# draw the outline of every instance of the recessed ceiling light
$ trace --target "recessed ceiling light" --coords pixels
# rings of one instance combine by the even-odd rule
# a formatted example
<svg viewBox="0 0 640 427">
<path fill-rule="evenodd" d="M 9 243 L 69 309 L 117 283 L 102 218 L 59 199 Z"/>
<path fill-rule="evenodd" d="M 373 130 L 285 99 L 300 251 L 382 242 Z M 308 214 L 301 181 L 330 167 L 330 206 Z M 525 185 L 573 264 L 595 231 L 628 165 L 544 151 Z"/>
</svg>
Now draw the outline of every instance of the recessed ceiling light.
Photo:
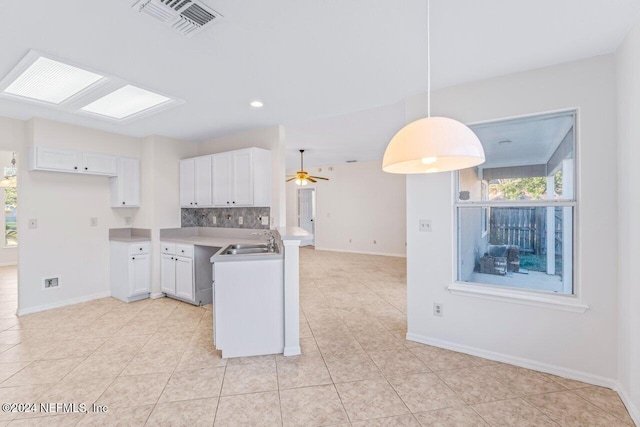
<svg viewBox="0 0 640 427">
<path fill-rule="evenodd" d="M 121 120 L 134 115 L 172 101 L 172 98 L 167 97 L 132 85 L 126 85 L 106 95 L 83 107 L 82 111 L 89 112 L 114 119 Z"/>
<path fill-rule="evenodd" d="M 249 103 L 252 108 L 262 108 L 264 105 L 265 104 L 261 101 L 259 100 L 255 100 Z"/>
<path fill-rule="evenodd" d="M 2 91 L 7 94 L 54 104 L 59 104 L 79 93 L 101 80 L 104 76 L 41 56 L 37 59 L 10 84 Z"/>
</svg>

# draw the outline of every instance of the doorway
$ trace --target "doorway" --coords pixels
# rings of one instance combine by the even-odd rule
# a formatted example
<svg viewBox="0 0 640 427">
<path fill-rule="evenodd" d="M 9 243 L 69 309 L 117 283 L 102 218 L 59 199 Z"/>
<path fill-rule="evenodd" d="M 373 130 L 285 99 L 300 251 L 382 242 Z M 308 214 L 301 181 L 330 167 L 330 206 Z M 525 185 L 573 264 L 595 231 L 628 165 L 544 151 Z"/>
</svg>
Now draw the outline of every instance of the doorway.
<svg viewBox="0 0 640 427">
<path fill-rule="evenodd" d="M 297 190 L 298 210 L 298 226 L 314 235 L 311 240 L 301 242 L 301 246 L 315 245 L 315 221 L 316 205 L 315 188 L 300 188 Z"/>
<path fill-rule="evenodd" d="M 0 246 L 0 317 L 5 318 L 15 313 L 17 309 L 17 295 L 18 291 L 17 278 L 17 269 L 18 255 L 17 251 L 18 239 L 17 229 L 18 203 L 16 153 L 12 151 L 0 151 L 0 204 L 3 208 L 0 222 L 3 231 Z"/>
</svg>

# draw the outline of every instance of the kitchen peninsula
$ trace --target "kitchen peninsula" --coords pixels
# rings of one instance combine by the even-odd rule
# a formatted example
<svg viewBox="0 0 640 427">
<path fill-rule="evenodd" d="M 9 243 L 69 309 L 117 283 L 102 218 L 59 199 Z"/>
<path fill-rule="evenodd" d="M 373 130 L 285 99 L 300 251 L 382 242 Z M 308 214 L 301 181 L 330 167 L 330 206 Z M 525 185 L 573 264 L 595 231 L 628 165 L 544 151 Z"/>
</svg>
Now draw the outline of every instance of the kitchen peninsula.
<svg viewBox="0 0 640 427">
<path fill-rule="evenodd" d="M 206 248 L 211 255 L 208 260 L 209 275 L 203 273 L 204 262 L 193 257 L 193 295 L 203 295 L 207 288 L 212 289 L 214 333 L 214 343 L 225 358 L 282 353 L 286 356 L 300 355 L 299 334 L 299 247 L 301 240 L 310 238 L 310 234 L 299 228 L 284 227 L 272 230 L 236 229 L 203 227 L 189 227 L 177 229 L 160 230 L 163 260 L 168 256 L 168 261 L 163 263 L 162 274 L 163 291 L 169 296 L 184 300 L 178 292 L 178 287 L 164 277 L 174 277 L 177 273 L 170 266 L 171 258 L 198 253 L 199 248 Z M 267 249 L 271 234 L 274 238 L 274 248 Z"/>
</svg>

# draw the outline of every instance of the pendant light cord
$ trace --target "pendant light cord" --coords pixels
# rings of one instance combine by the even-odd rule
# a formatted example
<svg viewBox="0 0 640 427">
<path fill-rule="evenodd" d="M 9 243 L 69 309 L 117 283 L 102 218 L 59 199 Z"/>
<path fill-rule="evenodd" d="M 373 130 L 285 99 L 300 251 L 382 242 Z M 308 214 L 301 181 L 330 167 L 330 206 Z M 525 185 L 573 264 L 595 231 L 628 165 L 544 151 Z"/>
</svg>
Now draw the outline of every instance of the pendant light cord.
<svg viewBox="0 0 640 427">
<path fill-rule="evenodd" d="M 427 0 L 427 117 L 430 118 L 431 116 L 431 58 L 430 35 L 430 0 Z"/>
</svg>

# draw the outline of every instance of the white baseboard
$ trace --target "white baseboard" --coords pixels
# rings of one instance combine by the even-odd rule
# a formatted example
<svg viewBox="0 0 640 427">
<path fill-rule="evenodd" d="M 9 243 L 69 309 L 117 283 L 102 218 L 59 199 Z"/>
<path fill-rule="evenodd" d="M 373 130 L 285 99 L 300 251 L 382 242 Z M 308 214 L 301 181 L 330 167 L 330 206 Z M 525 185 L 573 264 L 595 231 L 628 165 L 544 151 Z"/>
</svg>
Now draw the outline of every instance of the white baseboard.
<svg viewBox="0 0 640 427">
<path fill-rule="evenodd" d="M 150 293 L 150 298 L 152 299 L 156 299 L 160 298 L 165 297 L 165 294 L 163 292 L 159 292 L 157 293 Z"/>
<path fill-rule="evenodd" d="M 101 293 L 95 294 L 67 300 L 57 302 L 43 305 L 18 309 L 17 313 L 19 317 L 20 316 L 34 313 L 43 311 L 67 306 L 98 299 L 109 297 L 111 296 L 111 291 Z"/>
<path fill-rule="evenodd" d="M 406 333 L 407 340 L 446 349 L 517 366 L 559 376 L 586 383 L 613 389 L 617 389 L 618 385 L 617 380 L 567 368 L 540 362 L 533 360 L 490 351 L 423 336 L 411 333 Z"/>
<path fill-rule="evenodd" d="M 300 346 L 296 346 L 294 347 L 285 347 L 283 351 L 283 355 L 286 356 L 296 356 L 301 354 L 301 348 Z"/>
<path fill-rule="evenodd" d="M 392 257 L 397 257 L 406 258 L 406 254 L 387 253 L 381 252 L 358 251 L 354 250 L 335 249 L 331 248 L 326 248 L 315 246 L 315 250 L 326 251 L 345 253 L 361 254 L 368 255 L 372 255 Z"/>
<path fill-rule="evenodd" d="M 640 427 L 640 412 L 639 408 L 635 406 L 628 395 L 627 391 L 619 385 L 615 389 L 618 393 L 622 401 L 626 407 L 629 414 L 636 425 Z"/>
<path fill-rule="evenodd" d="M 18 265 L 17 262 L 13 261 L 14 262 L 6 262 L 0 263 L 0 267 L 11 266 L 16 266 Z"/>
</svg>

